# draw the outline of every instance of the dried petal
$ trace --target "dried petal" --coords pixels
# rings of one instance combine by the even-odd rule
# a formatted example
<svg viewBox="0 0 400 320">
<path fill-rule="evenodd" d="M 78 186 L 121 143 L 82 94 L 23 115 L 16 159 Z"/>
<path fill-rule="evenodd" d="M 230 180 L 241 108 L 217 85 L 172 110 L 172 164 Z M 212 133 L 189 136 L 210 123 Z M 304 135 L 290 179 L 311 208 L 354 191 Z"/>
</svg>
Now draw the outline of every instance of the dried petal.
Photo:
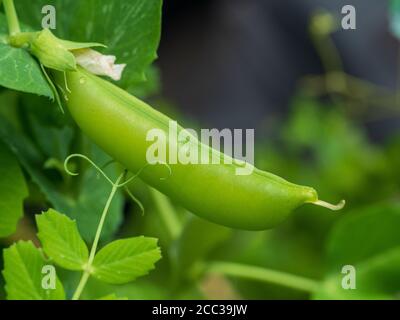
<svg viewBox="0 0 400 320">
<path fill-rule="evenodd" d="M 97 75 L 107 76 L 111 78 L 116 81 L 120 80 L 122 76 L 123 71 L 127 64 L 115 64 L 116 57 L 111 55 L 104 55 L 92 49 L 82 49 L 80 50 L 72 50 L 76 58 L 77 64 L 81 66 L 90 72 Z"/>
</svg>

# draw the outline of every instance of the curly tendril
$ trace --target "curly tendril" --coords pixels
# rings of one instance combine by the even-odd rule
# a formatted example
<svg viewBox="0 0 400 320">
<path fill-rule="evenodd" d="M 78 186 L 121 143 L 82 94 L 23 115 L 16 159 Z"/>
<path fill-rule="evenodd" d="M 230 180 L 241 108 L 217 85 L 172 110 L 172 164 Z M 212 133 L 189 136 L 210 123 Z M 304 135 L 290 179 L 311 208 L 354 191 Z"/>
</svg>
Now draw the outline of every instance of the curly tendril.
<svg viewBox="0 0 400 320">
<path fill-rule="evenodd" d="M 139 207 L 142 213 L 142 216 L 144 216 L 145 212 L 144 206 L 142 204 L 132 193 L 126 185 L 124 188 L 126 192 L 133 202 L 135 202 Z"/>
<path fill-rule="evenodd" d="M 127 186 L 130 183 L 136 178 L 140 176 L 140 175 L 146 168 L 150 166 L 150 164 L 147 164 L 140 169 L 137 173 L 127 179 L 126 177 L 129 171 L 125 169 L 122 175 L 118 178 L 117 182 L 113 182 L 104 171 L 104 169 L 116 161 L 111 160 L 101 167 L 100 167 L 93 161 L 88 157 L 82 154 L 71 154 L 65 159 L 64 164 L 64 169 L 69 175 L 78 177 L 79 173 L 73 172 L 68 168 L 68 164 L 72 158 L 80 158 L 85 160 L 97 170 L 98 174 L 102 175 L 114 188 L 120 188 L 124 187 L 125 190 L 129 196 L 140 208 L 143 216 L 145 211 L 142 204 L 131 192 Z M 160 180 L 166 180 L 172 175 L 172 171 L 170 166 L 166 163 L 159 163 L 167 167 L 169 174 L 167 177 L 161 177 Z M 122 183 L 118 183 L 121 179 L 125 180 Z"/>
<path fill-rule="evenodd" d="M 167 167 L 168 171 L 169 171 L 169 175 L 167 177 L 163 177 L 159 179 L 161 180 L 167 180 L 172 174 L 172 170 L 170 166 L 166 163 L 165 162 L 161 162 L 158 164 L 165 165 L 163 166 Z"/>
<path fill-rule="evenodd" d="M 64 168 L 67 173 L 72 176 L 78 176 L 79 174 L 80 173 L 76 173 L 69 170 L 68 165 L 69 161 L 74 158 L 81 158 L 85 160 L 91 164 L 112 186 L 115 186 L 115 184 L 100 167 L 93 162 L 90 158 L 82 154 L 72 154 L 66 158 L 64 162 Z"/>
</svg>

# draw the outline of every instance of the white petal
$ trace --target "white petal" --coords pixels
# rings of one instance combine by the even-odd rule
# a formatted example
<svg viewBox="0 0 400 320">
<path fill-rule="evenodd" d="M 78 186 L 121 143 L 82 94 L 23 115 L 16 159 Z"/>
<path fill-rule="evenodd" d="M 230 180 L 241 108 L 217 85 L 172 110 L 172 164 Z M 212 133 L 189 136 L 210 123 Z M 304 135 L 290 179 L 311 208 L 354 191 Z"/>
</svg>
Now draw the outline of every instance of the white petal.
<svg viewBox="0 0 400 320">
<path fill-rule="evenodd" d="M 123 71 L 127 64 L 115 64 L 116 57 L 111 55 L 104 55 L 92 49 L 82 49 L 80 50 L 74 50 L 73 52 L 76 58 L 77 64 L 78 64 L 90 72 L 97 75 L 107 76 L 111 78 L 116 81 L 120 80 L 122 76 Z"/>
</svg>

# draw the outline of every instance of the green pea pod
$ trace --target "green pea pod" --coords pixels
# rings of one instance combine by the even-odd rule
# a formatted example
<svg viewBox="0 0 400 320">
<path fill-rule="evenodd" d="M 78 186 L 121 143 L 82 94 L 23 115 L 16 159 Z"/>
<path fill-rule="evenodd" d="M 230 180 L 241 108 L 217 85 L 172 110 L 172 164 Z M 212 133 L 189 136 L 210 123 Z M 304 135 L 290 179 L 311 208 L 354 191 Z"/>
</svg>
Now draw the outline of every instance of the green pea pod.
<svg viewBox="0 0 400 320">
<path fill-rule="evenodd" d="M 242 165 L 239 161 L 232 164 L 170 164 L 171 174 L 168 178 L 168 171 L 165 165 L 159 164 L 149 166 L 145 155 L 151 143 L 146 140 L 147 133 L 151 130 L 157 128 L 167 133 L 171 119 L 114 85 L 79 68 L 77 72 L 66 72 L 66 79 L 69 89 L 65 91 L 65 97 L 70 113 L 84 133 L 116 160 L 133 172 L 141 171 L 140 177 L 147 183 L 168 196 L 190 211 L 207 220 L 230 227 L 249 230 L 264 230 L 275 226 L 281 222 L 295 209 L 306 203 L 311 203 L 337 210 L 343 208 L 344 202 L 336 206 L 318 200 L 318 195 L 313 188 L 293 184 L 270 173 L 256 169 L 249 175 L 236 175 L 237 169 Z M 65 86 L 64 74 L 55 72 L 56 81 L 59 86 Z M 211 153 L 217 152 L 210 148 Z M 180 126 L 177 130 L 184 130 Z"/>
</svg>

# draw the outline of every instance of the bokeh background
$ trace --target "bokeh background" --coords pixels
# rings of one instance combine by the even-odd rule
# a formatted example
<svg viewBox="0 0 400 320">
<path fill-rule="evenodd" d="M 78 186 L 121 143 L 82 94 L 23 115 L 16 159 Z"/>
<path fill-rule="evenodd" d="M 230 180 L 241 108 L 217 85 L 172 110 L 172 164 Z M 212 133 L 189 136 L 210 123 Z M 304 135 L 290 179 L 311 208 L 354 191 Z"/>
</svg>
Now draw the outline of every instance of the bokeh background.
<svg viewBox="0 0 400 320">
<path fill-rule="evenodd" d="M 392 91 L 396 89 L 397 83 L 398 40 L 389 32 L 389 1 L 360 0 L 342 1 L 305 0 L 300 2 L 293 0 L 280 1 L 246 0 L 200 0 L 186 1 L 182 0 L 168 2 L 164 5 L 163 28 L 158 64 L 161 69 L 164 95 L 176 104 L 183 113 L 218 128 L 230 127 L 235 128 L 256 128 L 261 131 L 258 137 L 263 140 L 265 131 L 260 119 L 283 118 L 288 111 L 288 106 L 292 98 L 298 91 L 299 83 L 303 77 L 312 74 L 323 74 L 325 71 L 318 50 L 310 37 L 309 26 L 311 17 L 319 11 L 326 10 L 340 21 L 342 7 L 348 4 L 355 6 L 357 14 L 357 30 L 343 30 L 339 28 L 331 36 L 343 62 L 343 68 L 345 72 Z M 399 120 L 388 117 L 382 121 L 369 122 L 369 133 L 376 139 L 391 133 Z"/>
<path fill-rule="evenodd" d="M 400 107 L 397 93 L 399 85 L 399 41 L 391 30 L 390 2 L 369 0 L 337 1 L 310 0 L 302 1 L 227 0 L 197 1 L 183 1 L 166 2 L 164 7 L 163 30 L 157 65 L 160 69 L 163 96 L 184 121 L 206 128 L 256 128 L 256 166 L 274 172 L 292 181 L 316 187 L 322 196 L 333 202 L 345 197 L 348 205 L 342 213 L 334 214 L 319 209 L 307 207 L 301 209 L 285 224 L 272 231 L 250 233 L 237 231 L 213 253 L 215 258 L 277 269 L 312 278 L 322 278 L 331 271 L 340 275 L 340 263 L 335 264 L 333 244 L 341 238 L 343 247 L 335 248 L 349 255 L 340 261 L 359 262 L 358 252 L 368 252 L 369 242 L 363 243 L 362 237 L 382 238 L 385 231 L 368 223 L 362 226 L 363 215 L 371 215 L 387 224 L 392 220 L 385 215 L 398 214 L 399 186 L 399 151 Z M 237 296 L 249 298 L 304 298 L 310 295 L 273 285 L 232 279 Z M 352 4 L 356 9 L 357 30 L 341 30 L 342 6 Z M 360 235 L 349 235 L 346 240 L 336 235 L 342 227 L 340 219 L 360 215 L 360 221 L 352 222 L 360 228 Z M 385 287 L 387 280 L 383 280 L 375 273 L 367 277 L 374 293 L 366 297 L 379 298 L 379 286 Z M 388 277 L 395 287 L 384 291 L 393 296 L 399 291 L 399 273 L 394 272 Z M 339 291 L 325 297 L 332 298 L 349 298 Z M 224 297 L 224 290 L 213 289 L 216 297 Z M 369 253 L 381 254 L 384 248 L 377 245 L 377 249 Z M 353 298 L 364 298 L 364 292 L 358 292 Z M 357 228 L 348 226 L 347 231 L 357 233 Z M 346 247 L 346 241 L 355 243 L 352 248 Z M 326 22 L 329 26 L 325 34 L 323 30 Z"/>
</svg>

